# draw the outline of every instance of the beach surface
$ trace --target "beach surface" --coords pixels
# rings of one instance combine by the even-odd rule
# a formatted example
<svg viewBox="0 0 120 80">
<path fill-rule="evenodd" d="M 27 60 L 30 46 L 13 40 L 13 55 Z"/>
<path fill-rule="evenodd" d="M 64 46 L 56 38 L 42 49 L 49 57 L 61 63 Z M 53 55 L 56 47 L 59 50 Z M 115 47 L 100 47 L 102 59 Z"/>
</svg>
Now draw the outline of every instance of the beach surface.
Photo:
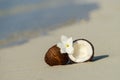
<svg viewBox="0 0 120 80">
<path fill-rule="evenodd" d="M 0 80 L 120 80 L 120 51 L 119 53 L 120 47 L 120 19 L 120 4 L 119 6 L 120 1 L 118 0 L 110 0 L 112 1 L 104 0 L 98 0 L 97 3 L 99 4 L 99 8 L 96 10 L 92 11 L 89 15 L 90 19 L 86 21 L 87 20 L 81 20 L 73 24 L 67 25 L 63 25 L 61 28 L 48 32 L 48 35 L 42 36 L 35 38 L 32 39 L 22 44 L 21 44 L 0 49 Z M 75 39 L 84 38 L 90 41 L 91 41 L 94 46 L 95 50 L 95 54 L 94 61 L 92 62 L 81 63 L 69 65 L 64 65 L 56 66 L 52 67 L 47 65 L 44 61 L 44 57 L 48 49 L 60 41 L 60 39 L 61 35 L 72 36 L 75 41 Z M 76 3 L 79 3 L 79 0 L 76 0 Z"/>
</svg>

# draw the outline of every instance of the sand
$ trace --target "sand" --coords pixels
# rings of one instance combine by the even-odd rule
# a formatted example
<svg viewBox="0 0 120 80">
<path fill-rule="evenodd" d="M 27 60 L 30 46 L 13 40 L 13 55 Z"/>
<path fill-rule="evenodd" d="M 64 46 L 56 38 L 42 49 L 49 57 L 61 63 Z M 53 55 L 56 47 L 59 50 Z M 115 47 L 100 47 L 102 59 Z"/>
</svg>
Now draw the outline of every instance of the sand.
<svg viewBox="0 0 120 80">
<path fill-rule="evenodd" d="M 19 45 L 13 46 L 6 48 L 0 49 L 0 80 L 119 80 L 120 78 L 119 73 L 120 75 L 120 51 L 119 53 L 120 47 L 119 48 L 120 42 L 120 4 L 119 6 L 120 1 L 118 0 L 110 0 L 112 1 L 104 0 L 100 0 L 98 1 L 99 5 L 99 9 L 91 12 L 89 21 L 82 20 L 71 25 L 67 25 L 64 27 L 57 29 L 53 31 L 49 32 L 49 35 L 39 37 L 32 39 L 26 43 Z M 51 67 L 47 65 L 44 61 L 44 56 L 46 52 L 49 48 L 55 44 L 60 41 L 60 36 L 63 34 L 68 36 L 72 36 L 74 40 L 79 38 L 83 38 L 87 39 L 92 42 L 95 48 L 95 57 L 93 62 L 80 63 L 76 64 L 60 66 Z"/>
</svg>

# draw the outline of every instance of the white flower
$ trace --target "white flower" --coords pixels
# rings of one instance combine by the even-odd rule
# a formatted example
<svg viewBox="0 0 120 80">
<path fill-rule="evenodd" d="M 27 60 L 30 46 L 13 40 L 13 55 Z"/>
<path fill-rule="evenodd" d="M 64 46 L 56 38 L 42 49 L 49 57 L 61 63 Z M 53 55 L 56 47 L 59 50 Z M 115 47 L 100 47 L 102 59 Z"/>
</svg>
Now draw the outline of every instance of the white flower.
<svg viewBox="0 0 120 80">
<path fill-rule="evenodd" d="M 73 41 L 72 37 L 68 38 L 66 36 L 62 35 L 61 38 L 61 42 L 59 43 L 57 43 L 57 47 L 61 48 L 60 49 L 61 54 L 62 53 L 65 53 L 72 54 L 74 50 L 73 45 Z"/>
</svg>

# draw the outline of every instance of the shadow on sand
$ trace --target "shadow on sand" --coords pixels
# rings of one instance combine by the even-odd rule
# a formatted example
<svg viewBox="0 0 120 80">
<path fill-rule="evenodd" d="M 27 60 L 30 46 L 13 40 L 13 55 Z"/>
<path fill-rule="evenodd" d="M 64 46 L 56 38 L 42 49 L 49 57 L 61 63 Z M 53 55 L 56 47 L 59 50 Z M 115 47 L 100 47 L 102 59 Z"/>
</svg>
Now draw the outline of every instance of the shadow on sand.
<svg viewBox="0 0 120 80">
<path fill-rule="evenodd" d="M 95 56 L 92 60 L 93 62 L 96 61 L 109 57 L 109 55 L 101 55 L 99 56 Z"/>
<path fill-rule="evenodd" d="M 94 56 L 92 60 L 90 62 L 94 62 L 105 58 L 109 57 L 109 55 L 102 55 L 98 56 Z M 76 64 L 78 64 L 74 62 L 70 60 L 69 60 L 67 64 L 67 65 Z M 88 62 L 90 61 L 86 61 Z"/>
</svg>

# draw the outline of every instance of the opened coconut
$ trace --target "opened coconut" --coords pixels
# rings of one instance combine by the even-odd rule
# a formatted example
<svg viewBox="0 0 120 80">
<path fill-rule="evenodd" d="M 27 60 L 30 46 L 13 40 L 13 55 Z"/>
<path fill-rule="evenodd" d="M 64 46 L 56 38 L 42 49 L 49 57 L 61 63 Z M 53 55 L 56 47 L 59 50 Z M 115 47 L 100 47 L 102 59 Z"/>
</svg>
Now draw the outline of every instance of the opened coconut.
<svg viewBox="0 0 120 80">
<path fill-rule="evenodd" d="M 73 43 L 74 51 L 72 54 L 68 54 L 68 55 L 71 61 L 72 60 L 74 62 L 82 62 L 91 61 L 94 55 L 94 48 L 92 44 L 90 44 L 92 43 L 85 39 L 77 39 L 79 40 L 75 40 Z"/>
</svg>

